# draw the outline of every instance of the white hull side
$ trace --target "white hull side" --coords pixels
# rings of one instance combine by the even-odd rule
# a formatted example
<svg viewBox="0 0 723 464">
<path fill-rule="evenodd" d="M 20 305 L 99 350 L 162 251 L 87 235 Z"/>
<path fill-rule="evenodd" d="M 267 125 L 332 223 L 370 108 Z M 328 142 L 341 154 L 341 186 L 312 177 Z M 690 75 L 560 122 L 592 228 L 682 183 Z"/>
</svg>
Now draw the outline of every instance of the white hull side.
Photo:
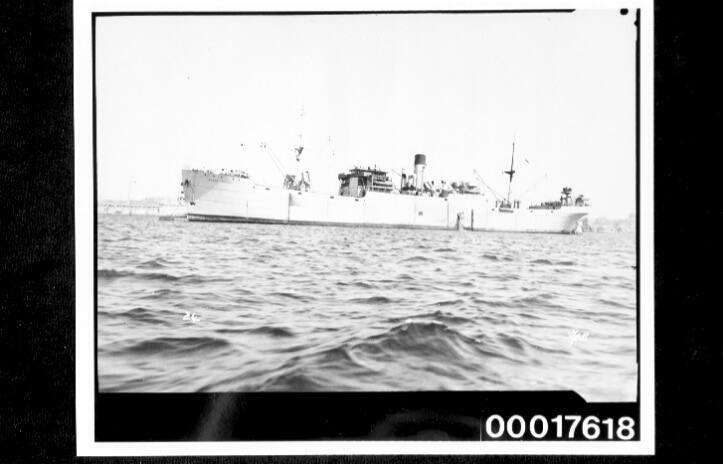
<svg viewBox="0 0 723 464">
<path fill-rule="evenodd" d="M 188 204 L 188 219 L 194 221 L 222 221 L 387 227 L 456 229 L 459 214 L 462 227 L 469 230 L 560 233 L 570 233 L 576 229 L 578 221 L 587 214 L 587 208 L 567 207 L 554 210 L 515 209 L 510 212 L 503 212 L 491 206 L 485 196 L 477 195 L 453 195 L 447 198 L 416 196 L 370 192 L 363 198 L 357 198 L 258 186 L 248 179 L 213 174 L 208 172 L 183 170 L 183 181 L 190 181 L 184 187 L 184 195 Z"/>
</svg>

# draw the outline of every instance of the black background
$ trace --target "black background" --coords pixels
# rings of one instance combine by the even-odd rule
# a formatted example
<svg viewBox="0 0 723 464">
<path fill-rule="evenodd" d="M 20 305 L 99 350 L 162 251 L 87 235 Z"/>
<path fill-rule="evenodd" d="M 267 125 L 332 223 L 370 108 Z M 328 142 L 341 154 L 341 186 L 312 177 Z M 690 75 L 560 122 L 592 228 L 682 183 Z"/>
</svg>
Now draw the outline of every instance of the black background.
<svg viewBox="0 0 723 464">
<path fill-rule="evenodd" d="M 0 221 L 0 360 L 0 462 L 55 462 L 75 459 L 74 322 L 72 5 L 68 2 L 37 1 L 13 4 L 14 12 L 0 14 L 0 206 L 3 212 Z M 718 279 L 719 254 L 716 222 L 721 216 L 716 164 L 720 151 L 720 94 L 718 64 L 720 53 L 716 39 L 721 27 L 709 4 L 688 2 L 678 7 L 669 2 L 656 5 L 656 67 L 655 162 L 656 188 L 656 404 L 658 456 L 674 462 L 699 462 L 716 458 L 706 456 L 720 431 L 720 388 L 717 379 L 721 367 L 720 304 L 713 296 Z M 506 458 L 424 457 L 426 461 L 445 462 L 480 460 L 541 462 L 578 461 L 579 457 L 510 457 Z M 596 462 L 650 460 L 657 458 L 597 457 Z M 234 458 L 203 458 L 209 462 L 232 462 Z M 387 461 L 391 459 L 367 457 L 359 460 Z M 394 461 L 407 461 L 412 457 L 396 457 Z M 139 459 L 118 459 L 135 463 Z"/>
<path fill-rule="evenodd" d="M 576 393 L 567 391 L 537 392 L 420 391 L 416 392 L 260 392 L 248 393 L 136 394 L 101 394 L 96 397 L 96 441 L 212 441 L 235 440 L 453 440 L 478 441 L 483 433 L 481 419 L 497 413 L 506 419 L 519 414 L 528 423 L 534 415 L 543 415 L 550 421 L 557 415 L 595 416 L 601 419 L 630 417 L 638 424 L 638 405 L 634 403 L 588 403 Z M 584 440 L 581 426 L 576 428 L 572 439 Z M 547 439 L 553 439 L 554 428 L 551 422 Z M 568 426 L 565 422 L 564 439 L 569 439 Z M 522 439 L 532 440 L 530 429 Z M 603 441 L 606 436 L 603 431 L 598 439 Z M 512 439 L 506 433 L 499 439 Z"/>
</svg>

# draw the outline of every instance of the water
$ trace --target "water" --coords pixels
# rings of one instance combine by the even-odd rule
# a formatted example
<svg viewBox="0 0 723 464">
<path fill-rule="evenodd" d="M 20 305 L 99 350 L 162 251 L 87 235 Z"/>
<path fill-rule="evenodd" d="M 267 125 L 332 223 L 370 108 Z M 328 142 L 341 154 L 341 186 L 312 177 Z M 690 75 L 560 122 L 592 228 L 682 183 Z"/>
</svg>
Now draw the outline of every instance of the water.
<svg viewBox="0 0 723 464">
<path fill-rule="evenodd" d="M 486 390 L 572 389 L 593 401 L 632 401 L 636 399 L 635 243 L 633 234 L 590 234 L 579 236 L 213 223 L 161 221 L 154 217 L 98 216 L 98 368 L 100 391 L 181 392 L 197 391 Z"/>
</svg>

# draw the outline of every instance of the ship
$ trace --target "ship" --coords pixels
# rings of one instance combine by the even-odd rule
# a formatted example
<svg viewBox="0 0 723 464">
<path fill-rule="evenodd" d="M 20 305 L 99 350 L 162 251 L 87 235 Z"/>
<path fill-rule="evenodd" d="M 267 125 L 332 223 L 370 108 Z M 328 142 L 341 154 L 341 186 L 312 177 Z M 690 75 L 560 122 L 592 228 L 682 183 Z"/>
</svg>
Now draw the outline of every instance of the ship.
<svg viewBox="0 0 723 464">
<path fill-rule="evenodd" d="M 510 169 L 502 172 L 509 178 L 508 195 L 502 196 L 489 187 L 475 169 L 474 173 L 486 189 L 469 182 L 425 181 L 427 158 L 425 154 L 414 154 L 413 172 L 408 175 L 402 170 L 397 181 L 392 179 L 389 172 L 380 168 L 356 166 L 338 175 L 338 191 L 334 193 L 315 192 L 311 187 L 311 178 L 308 171 L 301 171 L 298 166 L 304 146 L 296 147 L 297 174 L 285 174 L 282 185 L 270 186 L 257 183 L 246 171 L 234 170 L 183 169 L 181 187 L 189 221 L 203 221 L 303 225 L 341 226 L 484 231 L 559 233 L 573 234 L 581 232 L 581 221 L 590 211 L 590 201 L 582 195 L 573 198 L 571 187 L 563 187 L 559 199 L 528 205 L 512 198 L 511 193 L 514 174 L 514 141 Z"/>
</svg>

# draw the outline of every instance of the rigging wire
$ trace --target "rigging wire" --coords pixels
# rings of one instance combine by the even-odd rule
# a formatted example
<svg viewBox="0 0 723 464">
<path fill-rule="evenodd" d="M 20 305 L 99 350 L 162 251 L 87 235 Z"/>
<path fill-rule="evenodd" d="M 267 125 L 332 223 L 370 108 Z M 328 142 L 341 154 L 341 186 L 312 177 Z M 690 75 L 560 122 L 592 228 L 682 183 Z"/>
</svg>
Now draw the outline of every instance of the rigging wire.
<svg viewBox="0 0 723 464">
<path fill-rule="evenodd" d="M 543 182 L 544 180 L 548 178 L 548 173 L 545 173 L 544 175 L 539 178 L 527 189 L 520 195 L 521 197 L 525 195 L 531 191 L 539 186 L 539 184 Z"/>
<path fill-rule="evenodd" d="M 483 185 L 495 196 L 497 200 L 503 200 L 504 196 L 500 194 L 486 183 L 476 169 L 473 169 L 473 172 Z"/>
<path fill-rule="evenodd" d="M 265 151 L 269 156 L 272 160 L 282 176 L 285 176 L 287 173 L 282 164 L 271 148 L 269 148 L 267 142 L 262 142 L 260 147 L 265 149 Z"/>
</svg>

